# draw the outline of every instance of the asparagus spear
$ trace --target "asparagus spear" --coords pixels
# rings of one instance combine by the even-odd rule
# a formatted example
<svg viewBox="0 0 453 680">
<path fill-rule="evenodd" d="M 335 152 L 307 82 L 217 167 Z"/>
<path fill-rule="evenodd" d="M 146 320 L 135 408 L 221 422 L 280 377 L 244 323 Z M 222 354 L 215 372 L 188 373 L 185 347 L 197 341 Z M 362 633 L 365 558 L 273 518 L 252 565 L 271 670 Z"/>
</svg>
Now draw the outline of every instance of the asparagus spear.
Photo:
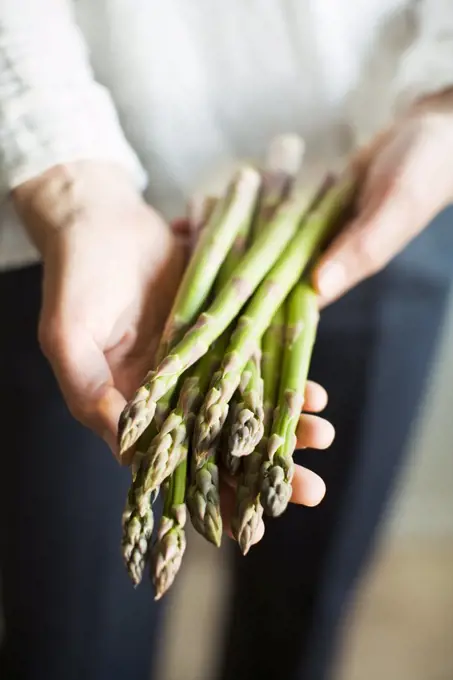
<svg viewBox="0 0 453 680">
<path fill-rule="evenodd" d="M 246 555 L 255 541 L 255 537 L 262 522 L 263 514 L 263 507 L 260 501 L 259 489 L 260 473 L 267 440 L 265 436 L 251 455 L 247 457 L 247 463 L 244 462 L 244 468 L 247 464 L 247 470 L 244 470 L 239 481 L 236 493 L 236 512 L 232 519 L 232 529 L 234 538 L 236 539 L 243 555 Z"/>
<path fill-rule="evenodd" d="M 354 188 L 353 177 L 346 175 L 324 195 L 319 204 L 307 218 L 256 292 L 237 322 L 236 330 L 233 334 L 220 371 L 215 375 L 195 425 L 194 449 L 196 456 L 215 445 L 228 412 L 228 404 L 238 386 L 242 372 L 253 349 L 270 323 L 275 312 L 281 305 L 290 291 L 298 280 L 315 252 L 328 236 L 333 224 L 351 199 Z M 191 344 L 196 346 L 198 326 L 191 333 Z M 213 316 L 206 318 L 205 327 L 216 320 Z M 175 367 L 178 357 L 174 355 L 171 361 Z"/>
<path fill-rule="evenodd" d="M 249 456 L 263 436 L 263 421 L 264 417 L 263 402 L 263 383 L 260 370 L 260 352 L 256 351 L 249 359 L 241 376 L 238 388 L 240 399 L 233 402 L 233 406 L 230 410 L 231 425 L 228 429 L 228 452 L 233 457 Z"/>
<path fill-rule="evenodd" d="M 201 231 L 206 225 L 211 217 L 218 200 L 215 196 L 204 196 L 195 197 L 189 202 L 188 209 L 188 215 L 189 237 L 190 245 L 189 252 L 193 252 Z M 141 461 L 147 454 L 156 432 L 156 428 L 151 423 L 141 435 L 138 439 L 133 453 L 131 465 L 134 479 Z M 159 431 L 168 414 L 170 401 L 173 395 L 173 390 L 171 390 L 157 403 L 154 419 Z"/>
<path fill-rule="evenodd" d="M 122 520 L 123 527 L 122 550 L 125 563 L 130 576 L 136 586 L 141 581 L 149 549 L 149 543 L 154 525 L 152 506 L 158 494 L 158 484 L 147 483 L 150 476 L 150 463 L 149 450 L 169 412 L 170 404 L 177 385 L 175 385 L 157 403 L 154 418 L 138 439 L 132 456 L 132 483 L 128 493 L 127 501 Z M 195 244 L 197 235 L 206 224 L 212 214 L 217 199 L 209 198 L 195 206 L 191 205 L 190 220 L 192 240 Z M 189 388 L 190 382 L 186 387 L 187 403 L 193 398 Z M 179 459 L 176 454 L 172 456 L 172 467 L 176 465 Z"/>
<path fill-rule="evenodd" d="M 287 300 L 287 316 L 286 335 L 279 401 L 269 439 L 267 453 L 267 458 L 262 467 L 261 493 L 260 498 L 266 514 L 275 517 L 283 513 L 290 499 L 292 489 L 291 484 L 294 472 L 293 454 L 296 444 L 296 429 L 303 403 L 304 393 L 316 332 L 319 316 L 316 292 L 306 283 L 297 283 Z"/>
<path fill-rule="evenodd" d="M 261 182 L 259 172 L 250 166 L 244 166 L 236 174 L 228 187 L 224 197 L 216 202 L 208 222 L 200 231 L 197 245 L 181 282 L 162 336 L 161 344 L 169 347 L 175 344 L 175 338 L 179 338 L 201 311 L 207 300 L 224 261 L 244 223 L 248 224 L 252 218 Z"/>
<path fill-rule="evenodd" d="M 230 333 L 228 328 L 212 345 L 208 351 L 195 366 L 183 383 L 176 408 L 169 414 L 148 450 L 148 465 L 156 470 L 161 469 L 162 473 L 156 477 L 151 486 L 157 486 L 173 469 L 167 461 L 171 461 L 173 449 L 178 447 L 187 437 L 191 438 L 191 416 L 198 412 L 200 406 L 212 375 L 219 367 L 229 340 Z M 214 287 L 215 296 L 228 281 L 238 262 L 245 251 L 251 223 L 252 213 L 248 221 L 244 220 L 220 269 Z M 154 471 L 149 474 L 154 475 Z"/>
<path fill-rule="evenodd" d="M 284 305 L 281 305 L 276 311 L 270 325 L 263 336 L 262 345 L 261 370 L 264 386 L 263 398 L 265 417 L 265 422 L 269 430 L 273 417 L 273 412 L 277 401 L 282 355 L 282 347 L 284 338 L 285 316 Z"/>
<path fill-rule="evenodd" d="M 239 171 L 231 183 L 224 199 L 218 202 L 199 240 L 183 278 L 167 322 L 157 354 L 160 360 L 170 348 L 179 339 L 200 313 L 205 305 L 216 277 L 223 261 L 243 223 L 251 220 L 260 184 L 259 172 L 247 166 Z M 168 380 L 169 359 L 160 364 L 160 373 L 150 372 L 145 378 L 132 400 L 125 408 L 120 418 L 118 435 L 122 454 L 131 447 L 153 418 L 157 401 L 176 383 L 179 376 L 205 352 L 200 352 L 193 360 L 188 362 L 174 379 Z M 167 375 L 166 385 L 162 385 L 162 375 Z"/>
<path fill-rule="evenodd" d="M 157 485 L 153 486 L 147 484 L 149 461 L 148 451 L 169 411 L 171 402 L 176 386 L 167 392 L 157 404 L 155 417 L 138 439 L 136 444 L 131 466 L 132 470 L 132 480 L 122 518 L 122 551 L 125 564 L 130 577 L 135 586 L 141 582 L 149 551 L 149 545 L 154 526 L 154 518 L 152 507 L 158 495 L 159 490 Z"/>
<path fill-rule="evenodd" d="M 259 356 L 252 356 L 248 361 L 242 375 L 238 389 L 230 404 L 227 429 L 229 430 L 229 444 L 223 447 L 223 458 L 226 469 L 232 474 L 237 473 L 239 469 L 239 463 L 234 457 L 247 456 L 255 449 L 263 434 L 263 409 L 261 368 Z M 257 212 L 252 227 L 252 235 L 256 237 L 267 222 L 273 218 L 278 207 L 288 195 L 293 185 L 295 177 L 300 168 L 304 151 L 304 142 L 298 135 L 282 135 L 273 139 L 268 150 Z"/>
<path fill-rule="evenodd" d="M 137 510 L 126 510 L 127 516 L 127 529 L 123 534 L 122 552 L 128 573 L 134 585 L 137 586 L 141 582 L 148 555 L 149 545 L 154 526 L 154 518 L 152 508 L 150 502 L 145 512 L 140 515 Z"/>
<path fill-rule="evenodd" d="M 288 197 L 294 180 L 300 169 L 302 163 L 305 147 L 304 141 L 300 136 L 292 134 L 286 134 L 275 137 L 269 146 L 265 162 L 258 210 L 254 222 L 254 234 L 259 233 L 265 225 L 274 215 L 281 202 Z"/>
<path fill-rule="evenodd" d="M 190 477 L 190 483 L 187 494 L 187 504 L 194 528 L 209 541 L 219 546 L 221 541 L 222 527 L 219 493 L 219 477 L 216 456 L 216 449 L 212 448 L 208 453 L 205 459 L 199 463 L 192 454 Z M 212 371 L 205 371 L 202 383 L 199 387 L 198 396 L 196 403 L 196 408 L 192 409 L 191 428 L 186 433 L 187 448 L 192 437 L 195 420 L 204 398 Z M 225 332 L 216 342 L 213 354 L 214 362 L 210 354 L 206 355 L 211 361 L 211 365 L 219 366 L 221 357 L 228 343 L 228 336 Z M 199 363 L 203 363 L 204 357 Z"/>
<path fill-rule="evenodd" d="M 242 400 L 238 389 L 230 400 L 229 409 L 229 414 L 225 425 L 222 429 L 219 446 L 220 455 L 224 469 L 226 470 L 231 477 L 236 477 L 239 473 L 242 467 L 242 456 L 240 457 L 233 455 L 230 449 L 230 430 L 232 426 L 230 422 L 231 415 L 236 413 L 238 403 Z"/>
<path fill-rule="evenodd" d="M 122 518 L 122 551 L 125 564 L 131 579 L 136 586 L 140 583 L 149 551 L 149 544 L 154 526 L 154 520 L 152 506 L 158 494 L 158 489 L 148 489 L 143 493 L 146 470 L 147 450 L 157 433 L 159 424 L 169 408 L 171 393 L 169 392 L 158 402 L 158 411 L 154 420 L 142 434 L 138 440 L 132 464 L 132 480 Z"/>
<path fill-rule="evenodd" d="M 181 412 L 180 428 L 174 438 L 172 447 L 167 451 L 162 453 L 166 432 L 158 429 L 159 418 L 155 418 L 138 440 L 137 449 L 145 452 L 140 454 L 140 459 L 129 492 L 125 510 L 123 514 L 123 530 L 122 551 L 128 572 L 134 584 L 140 583 L 149 551 L 149 544 L 154 526 L 152 505 L 158 494 L 159 486 L 187 456 L 189 442 L 196 411 L 202 401 L 211 373 L 207 368 L 208 360 L 198 376 L 194 375 L 186 379 L 178 402 Z M 159 403 L 161 418 L 169 409 L 169 391 Z M 204 387 L 199 383 L 205 374 Z M 168 425 L 169 417 L 163 423 Z M 177 411 L 172 411 L 174 419 Z M 155 449 L 160 447 L 156 454 Z M 217 365 L 221 359 L 217 359 Z"/>
<path fill-rule="evenodd" d="M 185 502 L 187 463 L 186 456 L 178 466 L 173 474 L 166 493 L 163 514 L 158 528 L 157 539 L 152 551 L 152 572 L 155 591 L 155 600 L 159 599 L 165 594 L 172 584 L 180 568 L 186 545 L 185 527 L 187 514 Z"/>
<path fill-rule="evenodd" d="M 132 481 L 122 519 L 123 529 L 122 548 L 124 560 L 129 574 L 135 586 L 141 581 L 149 549 L 149 544 L 154 524 L 152 505 L 158 494 L 158 488 L 163 479 L 170 474 L 187 452 L 184 448 L 184 439 L 182 435 L 169 454 L 164 473 L 159 476 L 160 468 L 164 463 L 152 456 L 152 447 L 164 422 L 168 415 L 171 401 L 176 385 L 157 403 L 155 417 L 137 441 L 132 462 Z M 209 198 L 201 202 L 191 204 L 190 217 L 191 230 L 194 241 L 196 236 L 207 223 L 215 205 L 216 199 Z M 183 409 L 190 427 L 195 417 L 190 418 L 190 406 L 196 407 L 197 391 L 197 381 L 195 376 L 187 380 L 183 388 Z"/>
<path fill-rule="evenodd" d="M 150 447 L 146 463 L 148 471 L 142 489 L 142 494 L 152 488 L 156 488 L 171 472 L 188 450 L 195 418 L 203 400 L 213 372 L 218 369 L 228 343 L 230 333 L 228 329 L 216 340 L 208 351 L 195 366 L 194 369 L 184 381 L 176 408 L 170 413 Z M 220 269 L 214 288 L 214 293 L 218 292 L 230 278 L 233 271 L 245 250 L 252 217 L 250 212 L 249 220 L 244 220 Z M 195 524 L 203 531 L 203 522 L 200 516 L 200 505 L 192 505 L 192 498 L 198 498 L 197 490 L 197 465 L 195 464 L 189 498 L 189 509 L 194 509 Z M 216 524 L 221 526 L 220 507 L 214 505 L 214 497 L 211 493 L 206 502 L 211 504 L 208 516 L 217 516 Z M 209 470 L 215 465 L 213 451 Z M 198 492 L 202 494 L 202 488 Z"/>
<path fill-rule="evenodd" d="M 209 541 L 218 547 L 220 546 L 222 534 L 222 521 L 220 511 L 219 482 L 219 473 L 217 464 L 215 462 L 215 457 L 211 456 L 207 460 L 199 469 L 193 464 L 192 481 L 187 494 L 187 504 L 190 512 L 192 523 L 195 529 Z"/>
<path fill-rule="evenodd" d="M 217 369 L 221 360 L 222 345 L 219 343 L 196 364 L 193 371 L 185 379 L 181 389 L 176 407 L 171 411 L 150 443 L 147 453 L 142 463 L 142 474 L 135 487 L 135 496 L 137 503 L 142 496 L 159 487 L 162 483 L 173 471 L 187 453 L 189 442 L 192 434 L 195 418 L 203 400 L 213 371 Z"/>
<path fill-rule="evenodd" d="M 193 197 L 188 206 L 188 219 L 190 234 L 190 240 L 193 251 L 201 232 L 209 222 L 218 203 L 219 199 L 213 196 L 201 196 L 199 197 Z"/>
<path fill-rule="evenodd" d="M 244 465 L 242 474 L 239 479 L 236 498 L 236 512 L 232 522 L 233 533 L 243 554 L 246 555 L 254 541 L 258 529 L 262 521 L 263 509 L 260 498 L 261 467 L 263 463 L 267 449 L 267 444 L 277 399 L 281 365 L 284 323 L 285 319 L 283 304 L 276 312 L 269 327 L 262 338 L 262 352 L 261 369 L 263 381 L 264 419 L 264 432 L 263 437 L 254 451 L 244 459 Z"/>
<path fill-rule="evenodd" d="M 122 518 L 122 552 L 127 571 L 135 586 L 141 582 L 148 555 L 150 541 L 154 526 L 154 518 L 152 508 L 153 497 L 151 493 L 146 496 L 138 506 L 135 497 L 135 487 L 140 478 L 140 462 L 137 468 L 133 473 L 133 480 L 128 495 Z M 154 421 L 139 440 L 137 447 L 141 449 L 145 446 L 147 440 L 152 438 L 157 429 Z"/>
<path fill-rule="evenodd" d="M 275 216 L 264 228 L 258 236 L 233 273 L 231 284 L 224 286 L 207 312 L 201 316 L 195 325 L 186 335 L 170 356 L 161 365 L 159 374 L 152 380 L 151 393 L 157 396 L 173 382 L 181 372 L 201 354 L 205 351 L 207 345 L 231 322 L 284 251 L 298 230 L 300 221 L 312 203 L 314 192 L 308 192 L 303 195 L 297 194 L 290 197 L 280 207 Z M 210 450 L 213 440 L 211 421 L 215 422 L 215 437 L 219 434 L 227 415 L 227 404 L 239 383 L 239 379 L 220 410 L 216 409 L 217 395 L 212 389 L 204 404 L 203 417 L 197 419 L 194 446 L 195 456 L 203 457 L 205 451 Z M 239 376 L 251 354 L 250 350 L 245 358 L 245 363 L 241 364 Z M 244 324 L 244 317 L 240 317 L 238 325 Z M 254 338 L 252 347 L 256 347 L 258 338 Z"/>
</svg>

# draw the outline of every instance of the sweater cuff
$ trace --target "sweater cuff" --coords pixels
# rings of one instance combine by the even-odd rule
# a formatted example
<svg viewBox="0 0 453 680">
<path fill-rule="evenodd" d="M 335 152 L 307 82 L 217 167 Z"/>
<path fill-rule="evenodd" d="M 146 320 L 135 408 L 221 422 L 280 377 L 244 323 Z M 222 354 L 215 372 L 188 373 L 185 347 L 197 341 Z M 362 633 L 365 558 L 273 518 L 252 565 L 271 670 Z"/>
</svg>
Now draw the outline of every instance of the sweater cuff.
<svg viewBox="0 0 453 680">
<path fill-rule="evenodd" d="M 41 174 L 58 164 L 84 160 L 99 160 L 112 162 L 122 166 L 129 172 L 137 187 L 142 191 L 146 185 L 146 174 L 138 158 L 125 139 L 109 94 L 101 85 L 92 82 L 87 89 L 81 88 L 78 92 L 71 88 L 53 91 L 46 100 L 45 93 L 25 90 L 20 95 L 3 102 L 0 118 L 0 192 L 5 195 L 21 184 Z"/>
</svg>

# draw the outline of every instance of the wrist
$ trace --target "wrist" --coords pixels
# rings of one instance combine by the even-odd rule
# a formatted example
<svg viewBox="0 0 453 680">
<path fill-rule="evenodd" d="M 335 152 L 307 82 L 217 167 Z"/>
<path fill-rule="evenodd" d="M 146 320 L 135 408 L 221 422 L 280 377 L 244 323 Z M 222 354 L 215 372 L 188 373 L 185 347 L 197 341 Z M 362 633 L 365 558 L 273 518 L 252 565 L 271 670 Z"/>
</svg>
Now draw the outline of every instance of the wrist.
<svg viewBox="0 0 453 680">
<path fill-rule="evenodd" d="M 142 198 L 127 173 L 119 166 L 107 163 L 88 161 L 80 161 L 55 166 L 41 175 L 26 182 L 13 190 L 12 197 L 15 208 L 24 223 L 30 237 L 43 255 L 49 237 L 61 231 L 93 219 L 97 214 L 114 211 L 119 205 L 134 208 L 143 203 Z"/>
</svg>

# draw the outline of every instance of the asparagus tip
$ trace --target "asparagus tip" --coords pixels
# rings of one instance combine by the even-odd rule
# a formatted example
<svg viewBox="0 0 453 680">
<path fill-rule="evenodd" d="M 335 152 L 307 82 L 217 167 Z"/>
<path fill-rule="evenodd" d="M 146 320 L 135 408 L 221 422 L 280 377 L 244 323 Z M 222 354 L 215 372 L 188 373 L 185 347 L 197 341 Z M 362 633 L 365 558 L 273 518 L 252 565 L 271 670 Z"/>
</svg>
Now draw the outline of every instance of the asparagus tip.
<svg viewBox="0 0 453 680">
<path fill-rule="evenodd" d="M 267 172 L 283 172 L 291 176 L 297 175 L 300 169 L 305 150 L 305 142 L 303 138 L 296 134 L 287 133 L 275 137 L 271 142 L 268 149 L 265 165 Z"/>
</svg>

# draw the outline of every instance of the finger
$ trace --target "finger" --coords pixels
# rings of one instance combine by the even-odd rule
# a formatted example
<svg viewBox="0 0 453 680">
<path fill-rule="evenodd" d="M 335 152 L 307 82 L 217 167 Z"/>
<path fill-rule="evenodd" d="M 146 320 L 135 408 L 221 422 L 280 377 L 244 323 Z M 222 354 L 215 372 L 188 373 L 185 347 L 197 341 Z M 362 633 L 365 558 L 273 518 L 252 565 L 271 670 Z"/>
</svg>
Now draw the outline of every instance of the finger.
<svg viewBox="0 0 453 680">
<path fill-rule="evenodd" d="M 319 504 L 325 496 L 326 490 L 325 484 L 321 477 L 309 469 L 296 465 L 294 475 L 292 482 L 292 490 L 291 503 L 312 507 Z"/>
<path fill-rule="evenodd" d="M 415 233 L 414 224 L 408 224 L 409 215 L 414 216 L 408 199 L 391 186 L 379 199 L 371 199 L 356 219 L 342 230 L 331 245 L 322 256 L 313 273 L 313 283 L 320 296 L 320 307 L 325 306 L 339 297 L 358 283 L 381 270 L 411 239 Z"/>
<path fill-rule="evenodd" d="M 43 320 L 40 325 L 40 342 L 44 353 L 51 364 L 67 404 L 73 416 L 104 439 L 117 456 L 116 436 L 118 420 L 126 402 L 124 398 L 115 387 L 110 369 L 104 355 L 91 336 L 86 333 L 84 329 L 76 326 L 59 324 L 55 322 L 47 325 Z"/>
<path fill-rule="evenodd" d="M 311 381 L 306 382 L 303 410 L 307 412 L 316 413 L 321 412 L 327 406 L 328 400 L 327 391 L 322 386 L 315 382 Z"/>
<path fill-rule="evenodd" d="M 331 446 L 335 436 L 335 430 L 332 424 L 328 421 L 318 416 L 305 414 L 302 414 L 299 420 L 296 434 L 297 438 L 297 448 L 310 448 L 323 450 Z"/>
</svg>

